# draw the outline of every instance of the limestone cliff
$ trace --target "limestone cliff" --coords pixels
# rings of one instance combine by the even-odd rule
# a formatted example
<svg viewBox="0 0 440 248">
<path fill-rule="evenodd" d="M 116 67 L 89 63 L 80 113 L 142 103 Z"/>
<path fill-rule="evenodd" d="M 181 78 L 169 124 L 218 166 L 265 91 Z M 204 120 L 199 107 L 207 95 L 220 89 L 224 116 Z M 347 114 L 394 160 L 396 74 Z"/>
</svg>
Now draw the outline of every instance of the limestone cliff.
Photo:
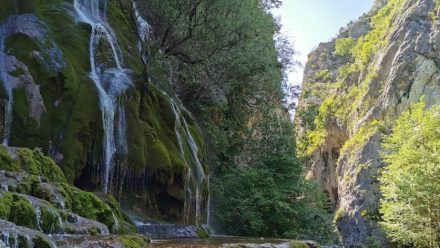
<svg viewBox="0 0 440 248">
<path fill-rule="evenodd" d="M 332 204 L 330 208 L 335 214 L 335 221 L 345 246 L 356 247 L 379 239 L 383 246 L 387 246 L 387 238 L 379 231 L 378 224 L 380 217 L 378 211 L 380 195 L 377 177 L 381 167 L 385 166 L 380 156 L 381 150 L 381 137 L 390 130 L 396 117 L 424 95 L 428 107 L 440 103 L 440 69 L 440 28 L 439 15 L 440 3 L 435 0 L 390 0 L 377 2 L 372 10 L 341 30 L 337 38 L 327 43 L 322 43 L 309 55 L 306 67 L 303 88 L 296 119 L 300 155 L 307 160 L 308 176 L 318 181 L 322 189 L 329 195 Z"/>
</svg>

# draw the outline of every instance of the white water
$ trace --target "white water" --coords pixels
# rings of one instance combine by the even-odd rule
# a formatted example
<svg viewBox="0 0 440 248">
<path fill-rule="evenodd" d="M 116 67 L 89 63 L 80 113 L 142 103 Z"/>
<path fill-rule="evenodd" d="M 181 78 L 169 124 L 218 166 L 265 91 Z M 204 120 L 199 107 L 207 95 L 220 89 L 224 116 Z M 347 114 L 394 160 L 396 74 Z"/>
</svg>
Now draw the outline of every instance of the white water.
<svg viewBox="0 0 440 248">
<path fill-rule="evenodd" d="M 107 0 L 103 1 L 95 0 L 74 0 L 74 6 L 80 20 L 91 25 L 92 29 L 90 40 L 90 57 L 91 69 L 90 76 L 94 83 L 98 91 L 104 131 L 103 144 L 103 176 L 102 189 L 104 193 L 108 193 L 109 185 L 113 171 L 114 163 L 113 158 L 116 152 L 115 127 L 118 133 L 117 137 L 125 139 L 125 134 L 126 130 L 120 130 L 126 127 L 124 126 L 115 125 L 117 102 L 118 97 L 132 84 L 128 71 L 122 67 L 123 62 L 121 50 L 116 41 L 116 36 L 106 20 Z M 105 51 L 111 58 L 114 65 L 109 66 L 96 59 L 99 52 L 98 49 L 99 42 L 105 42 L 110 47 L 109 51 Z M 118 143 L 126 145 L 125 140 Z M 103 2 L 103 6 L 99 5 Z M 117 122 L 121 123 L 121 119 Z"/>
<path fill-rule="evenodd" d="M 185 119 L 181 115 L 181 111 L 171 98 L 170 99 L 171 107 L 175 117 L 175 132 L 178 142 L 181 156 L 189 171 L 189 177 L 186 183 L 186 194 L 188 194 L 188 198 L 185 202 L 186 208 L 185 213 L 187 219 L 191 210 L 191 205 L 194 199 L 195 203 L 196 226 L 200 225 L 201 219 L 201 206 L 202 202 L 201 187 L 202 182 L 206 179 L 198 154 L 199 149 L 190 131 L 187 123 Z M 185 154 L 182 136 L 185 136 L 190 147 L 191 151 L 192 159 L 194 163 L 188 163 Z M 191 187 L 191 181 L 195 192 L 195 199 Z M 181 119 L 183 119 L 183 124 L 181 120 Z"/>
<path fill-rule="evenodd" d="M 3 132 L 2 143 L 4 146 L 9 144 L 12 120 L 13 102 L 13 89 L 23 84 L 22 80 L 8 73 L 18 68 L 27 71 L 26 66 L 17 60 L 14 56 L 8 55 L 5 46 L 5 40 L 9 37 L 15 34 L 21 34 L 33 39 L 39 43 L 41 50 L 38 51 L 41 65 L 45 66 L 48 70 L 59 71 L 66 65 L 62 59 L 62 53 L 53 41 L 47 39 L 46 32 L 46 28 L 38 19 L 34 14 L 22 14 L 20 15 L 12 15 L 0 22 L 0 79 L 6 94 L 7 100 L 7 104 L 5 107 L 5 124 Z M 32 75 L 28 74 L 25 78 L 33 82 Z"/>
<path fill-rule="evenodd" d="M 185 199 L 184 210 L 185 222 L 187 225 L 190 221 L 190 215 L 192 208 L 193 201 L 195 201 L 195 205 L 196 225 L 199 225 L 201 220 L 201 208 L 202 201 L 201 184 L 205 179 L 205 175 L 198 154 L 199 149 L 188 127 L 186 120 L 182 118 L 181 111 L 179 107 L 166 92 L 162 91 L 163 94 L 169 99 L 172 111 L 175 117 L 175 133 L 178 143 L 181 157 L 188 169 L 188 172 L 185 184 Z M 151 30 L 151 27 L 145 19 L 140 15 L 136 1 L 133 1 L 134 16 L 136 20 L 139 35 L 138 48 L 141 53 L 145 65 L 147 60 L 143 50 L 143 45 L 148 41 Z M 192 163 L 188 161 L 185 155 L 183 136 L 186 136 L 186 142 L 190 147 L 192 159 Z M 195 192 L 194 193 L 191 186 L 193 186 Z"/>
<path fill-rule="evenodd" d="M 10 124 L 12 121 L 12 113 L 13 99 L 12 88 L 10 84 L 8 79 L 9 75 L 5 67 L 6 57 L 4 43 L 6 36 L 5 32 L 2 27 L 1 29 L 0 27 L 0 82 L 1 80 L 8 99 L 7 104 L 5 108 L 5 125 L 4 129 L 3 134 L 2 144 L 7 146 L 9 142 L 10 128 Z"/>
<path fill-rule="evenodd" d="M 142 59 L 145 65 L 147 63 L 147 59 L 146 54 L 144 50 L 144 44 L 148 41 L 151 29 L 151 28 L 147 21 L 141 16 L 137 6 L 136 1 L 133 1 L 134 16 L 136 20 L 138 33 L 139 37 L 138 45 L 138 49 L 142 56 Z"/>
</svg>

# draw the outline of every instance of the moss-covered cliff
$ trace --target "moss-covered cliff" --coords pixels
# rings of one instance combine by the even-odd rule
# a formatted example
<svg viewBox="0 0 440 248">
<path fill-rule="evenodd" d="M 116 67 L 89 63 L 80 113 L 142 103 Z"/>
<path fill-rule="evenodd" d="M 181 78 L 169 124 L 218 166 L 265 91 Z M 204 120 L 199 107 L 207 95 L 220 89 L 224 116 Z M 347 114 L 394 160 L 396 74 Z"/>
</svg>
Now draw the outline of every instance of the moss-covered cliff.
<svg viewBox="0 0 440 248">
<path fill-rule="evenodd" d="M 105 197 L 101 199 L 92 193 L 86 192 L 68 184 L 63 173 L 53 160 L 43 155 L 40 149 L 31 150 L 24 148 L 13 148 L 1 146 L 0 151 L 1 162 L 0 167 L 0 181 L 1 185 L 0 196 L 0 240 L 10 246 L 27 247 L 52 247 L 56 240 L 46 235 L 58 234 L 63 235 L 110 235 L 110 233 L 122 235 L 133 234 L 136 230 L 129 219 L 122 213 L 119 205 L 113 197 Z M 128 239 L 136 243 L 144 243 L 148 241 L 132 236 L 121 236 L 121 239 Z"/>
<path fill-rule="evenodd" d="M 5 74 L 3 81 L 7 81 L 12 87 L 12 120 L 10 131 L 9 145 L 18 147 L 41 148 L 43 152 L 54 158 L 66 176 L 68 182 L 89 190 L 101 189 L 103 182 L 103 139 L 104 131 L 98 93 L 90 75 L 91 67 L 89 59 L 91 27 L 80 20 L 71 1 L 11 1 L 3 1 L 0 13 L 1 36 L 4 46 L 1 57 Z M 153 85 L 149 85 L 137 46 L 138 38 L 136 27 L 130 12 L 124 12 L 117 1 L 109 1 L 106 7 L 101 2 L 101 10 L 107 17 L 109 24 L 115 31 L 117 42 L 121 49 L 125 68 L 129 69 L 133 85 L 118 98 L 125 111 L 127 138 L 127 151 L 118 150 L 113 161 L 115 168 L 111 174 L 111 190 L 115 196 L 121 199 L 124 205 L 143 210 L 151 217 L 178 222 L 184 222 L 185 185 L 189 168 L 185 163 L 183 156 L 188 156 L 191 151 L 190 145 L 184 142 L 185 155 L 181 154 L 175 130 L 175 119 L 170 102 L 170 98 Z M 179 118 L 185 118 L 196 141 L 199 148 L 198 156 L 204 164 L 204 146 L 200 131 L 188 114 Z M 103 42 L 99 47 L 99 61 L 109 61 L 107 45 Z M 8 123 L 6 110 L 2 115 L 3 134 Z M 4 87 L 1 101 L 6 107 L 9 99 Z M 203 199 L 208 198 L 206 189 L 203 193 Z M 208 169 L 205 163 L 203 168 Z"/>
<path fill-rule="evenodd" d="M 418 102 L 423 95 L 428 107 L 439 103 L 438 92 L 438 52 L 439 6 L 438 1 L 421 1 L 389 0 L 377 2 L 372 10 L 342 30 L 335 40 L 327 43 L 321 43 L 315 51 L 310 54 L 305 73 L 304 84 L 296 121 L 300 153 L 307 162 L 309 170 L 309 177 L 317 180 L 325 192 L 330 196 L 335 214 L 335 222 L 340 232 L 345 245 L 355 247 L 379 241 L 385 247 L 388 241 L 377 224 L 381 217 L 378 210 L 380 197 L 378 174 L 381 168 L 385 165 L 381 158 L 381 138 L 391 130 L 395 119 L 413 103 Z"/>
</svg>

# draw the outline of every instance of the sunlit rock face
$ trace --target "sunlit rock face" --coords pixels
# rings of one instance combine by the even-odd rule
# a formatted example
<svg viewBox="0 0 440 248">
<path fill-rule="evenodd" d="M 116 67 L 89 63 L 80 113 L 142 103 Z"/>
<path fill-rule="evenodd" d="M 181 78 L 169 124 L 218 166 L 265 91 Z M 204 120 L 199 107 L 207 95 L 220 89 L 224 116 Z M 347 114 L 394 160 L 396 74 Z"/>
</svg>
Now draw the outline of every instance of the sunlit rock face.
<svg viewBox="0 0 440 248">
<path fill-rule="evenodd" d="M 378 177 L 379 170 L 385 165 L 380 157 L 381 147 L 381 137 L 391 129 L 393 120 L 423 96 L 428 107 L 440 103 L 439 44 L 439 10 L 434 0 L 416 1 L 401 1 L 378 1 L 371 11 L 343 29 L 335 40 L 321 44 L 309 56 L 305 71 L 304 85 L 296 120 L 299 144 L 308 156 L 309 177 L 318 181 L 323 191 L 329 195 L 331 202 L 329 209 L 336 213 L 335 220 L 345 246 L 355 246 L 363 244 L 374 238 L 380 240 L 385 247 L 388 242 L 378 227 L 378 209 L 380 197 Z M 335 53 L 338 39 L 352 37 L 356 44 L 364 44 L 364 46 L 355 45 L 350 54 L 342 55 Z M 315 135 L 316 139 L 311 140 L 315 133 L 323 136 Z"/>
<path fill-rule="evenodd" d="M 0 137 L 3 144 L 16 147 L 40 148 L 44 154 L 50 155 L 60 166 L 68 181 L 81 188 L 91 191 L 100 191 L 116 197 L 124 207 L 140 216 L 173 223 L 202 225 L 206 223 L 208 192 L 208 169 L 204 141 L 199 127 L 168 85 L 166 91 L 149 80 L 144 73 L 146 57 L 141 53 L 151 28 L 134 2 L 129 12 L 123 12 L 114 1 L 7 0 L 2 2 L 0 13 L 0 80 L 2 84 L 0 92 Z M 153 78 L 168 78 L 170 73 L 161 71 L 149 76 Z"/>
</svg>

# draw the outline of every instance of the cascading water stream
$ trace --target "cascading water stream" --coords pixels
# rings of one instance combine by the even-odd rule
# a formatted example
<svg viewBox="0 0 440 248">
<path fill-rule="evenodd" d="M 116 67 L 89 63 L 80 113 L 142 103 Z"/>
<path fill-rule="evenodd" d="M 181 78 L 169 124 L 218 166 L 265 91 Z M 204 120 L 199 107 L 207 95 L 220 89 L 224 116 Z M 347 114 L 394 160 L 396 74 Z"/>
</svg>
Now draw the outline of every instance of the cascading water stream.
<svg viewBox="0 0 440 248">
<path fill-rule="evenodd" d="M 22 14 L 20 15 L 12 15 L 0 22 L 0 80 L 6 94 L 7 102 L 5 108 L 3 135 L 1 143 L 4 145 L 9 145 L 11 126 L 12 122 L 13 100 L 13 88 L 21 87 L 25 84 L 33 84 L 35 83 L 26 65 L 18 60 L 15 56 L 9 55 L 6 49 L 6 39 L 14 35 L 18 34 L 26 36 L 36 41 L 39 46 L 38 53 L 41 59 L 40 64 L 49 70 L 60 71 L 64 66 L 64 62 L 62 59 L 62 53 L 53 41 L 48 40 L 46 34 L 47 31 L 45 26 L 34 14 Z M 39 118 L 44 111 L 44 107 L 35 110 L 33 117 Z M 21 69 L 25 74 L 18 76 L 9 74 L 17 69 Z M 38 89 L 37 85 L 34 89 Z"/>
<path fill-rule="evenodd" d="M 9 142 L 10 129 L 10 125 L 12 121 L 12 113 L 13 99 L 12 88 L 10 84 L 8 79 L 8 75 L 5 64 L 6 62 L 5 46 L 4 44 L 6 36 L 4 29 L 0 27 L 0 81 L 2 81 L 3 86 L 7 96 L 7 104 L 5 108 L 5 119 L 3 135 L 2 144 L 7 146 Z"/>
<path fill-rule="evenodd" d="M 175 117 L 175 134 L 178 142 L 180 155 L 188 169 L 188 172 L 185 184 L 185 204 L 184 208 L 185 222 L 189 224 L 190 220 L 189 221 L 193 200 L 195 200 L 195 205 L 196 225 L 199 225 L 201 220 L 202 195 L 201 188 L 202 183 L 206 178 L 202 165 L 198 156 L 199 149 L 188 127 L 186 120 L 182 117 L 180 108 L 166 92 L 162 91 L 163 94 L 169 99 L 172 111 Z M 138 48 L 142 55 L 142 59 L 145 65 L 148 62 L 143 50 L 144 43 L 148 41 L 151 28 L 147 21 L 140 14 L 136 1 L 133 1 L 134 16 L 137 24 L 138 33 L 139 35 Z M 186 137 L 186 143 L 188 144 L 191 151 L 191 155 L 192 161 L 188 161 L 185 154 L 184 143 L 183 138 Z M 195 192 L 194 193 L 191 187 L 193 186 Z"/>
<path fill-rule="evenodd" d="M 136 20 L 139 38 L 138 45 L 138 49 L 141 54 L 143 63 L 145 64 L 147 63 L 147 59 L 146 55 L 144 51 L 144 43 L 149 39 L 149 35 L 151 28 L 147 21 L 142 17 L 138 9 L 138 7 L 136 1 L 133 1 L 134 16 Z"/>
<path fill-rule="evenodd" d="M 175 131 L 179 146 L 181 156 L 189 170 L 189 179 L 187 180 L 193 182 L 195 193 L 195 205 L 196 225 L 200 225 L 201 211 L 201 185 L 203 181 L 206 177 L 203 170 L 202 165 L 198 157 L 198 153 L 199 149 L 188 127 L 187 121 L 183 118 L 183 124 L 181 118 L 181 111 L 177 106 L 172 99 L 170 99 L 171 107 L 173 112 L 175 116 Z M 181 131 L 183 131 L 191 150 L 193 162 L 192 167 L 188 162 L 185 156 L 182 137 Z M 190 194 L 189 198 L 189 202 L 192 202 L 193 192 L 191 191 L 190 182 L 188 182 L 186 191 Z M 186 215 L 189 215 L 190 210 L 190 206 L 189 204 L 187 211 Z"/>
<path fill-rule="evenodd" d="M 116 36 L 106 20 L 107 0 L 103 1 L 95 0 L 74 0 L 74 7 L 81 21 L 90 24 L 92 28 L 90 40 L 90 57 L 91 69 L 90 76 L 94 83 L 98 91 L 104 131 L 103 146 L 104 154 L 102 191 L 107 194 L 112 175 L 114 163 L 113 159 L 117 149 L 115 138 L 115 127 L 117 130 L 117 137 L 125 139 L 125 134 L 126 130 L 119 130 L 124 127 L 115 124 L 118 97 L 132 84 L 128 70 L 123 68 L 122 53 L 116 41 Z M 99 61 L 98 55 L 103 52 L 110 53 L 111 61 Z M 104 43 L 110 47 L 109 51 L 100 51 L 98 46 Z M 119 114 L 125 117 L 124 108 L 119 108 Z M 126 141 L 118 141 L 118 144 L 126 144 Z M 103 11 L 101 11 L 100 2 L 103 2 Z M 122 121 L 120 118 L 117 123 Z"/>
</svg>

